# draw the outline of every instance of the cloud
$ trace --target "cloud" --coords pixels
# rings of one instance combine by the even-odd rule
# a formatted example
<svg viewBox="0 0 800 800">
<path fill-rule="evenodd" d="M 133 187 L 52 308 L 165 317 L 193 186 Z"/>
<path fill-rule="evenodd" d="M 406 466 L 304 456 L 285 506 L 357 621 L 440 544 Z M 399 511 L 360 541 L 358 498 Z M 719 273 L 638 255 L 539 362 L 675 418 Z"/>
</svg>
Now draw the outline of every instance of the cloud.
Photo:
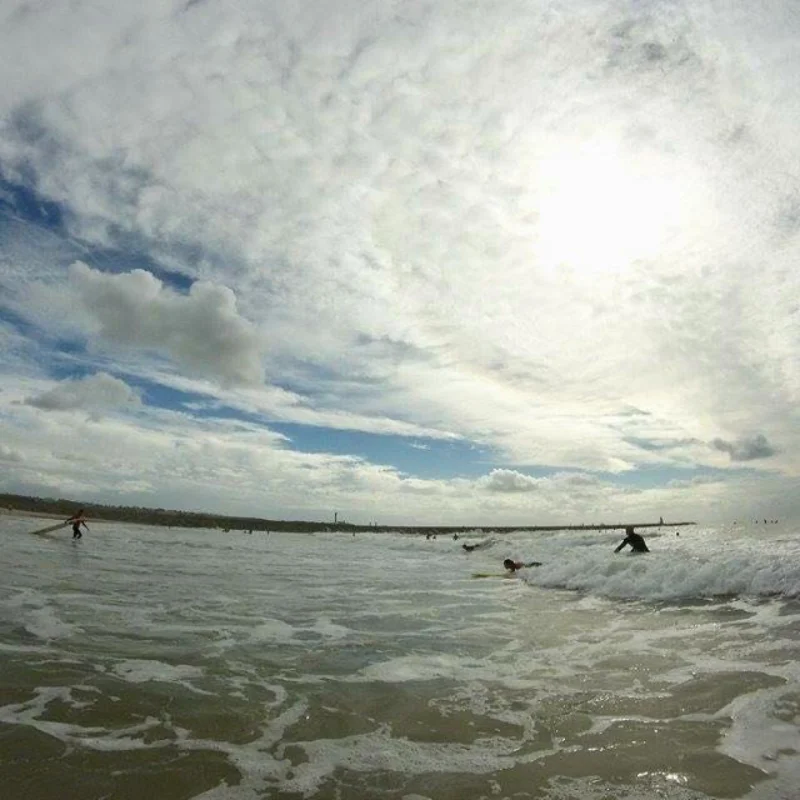
<svg viewBox="0 0 800 800">
<path fill-rule="evenodd" d="M 720 438 L 715 439 L 710 443 L 714 449 L 728 453 L 732 461 L 749 461 L 771 457 L 778 452 L 762 433 L 749 436 L 743 436 L 731 442 Z"/>
<path fill-rule="evenodd" d="M 258 384 L 263 378 L 260 354 L 260 343 L 253 325 L 239 314 L 234 293 L 227 287 L 206 282 L 194 282 L 186 296 L 174 292 L 149 272 L 142 270 L 116 275 L 105 274 L 77 261 L 70 269 L 70 285 L 82 307 L 80 312 L 101 340 L 152 350 L 169 355 L 174 361 L 192 371 L 215 378 L 226 384 Z"/>
<path fill-rule="evenodd" d="M 513 470 L 503 469 L 495 469 L 490 472 L 488 476 L 480 481 L 480 486 L 490 492 L 528 492 L 535 491 L 538 487 L 538 480 Z"/>
<path fill-rule="evenodd" d="M 94 412 L 129 406 L 139 405 L 141 401 L 138 393 L 123 381 L 105 373 L 99 373 L 84 378 L 64 381 L 55 387 L 38 395 L 25 399 L 26 404 L 46 411 L 62 411 L 85 410 Z"/>
<path fill-rule="evenodd" d="M 0 444 L 0 461 L 11 462 L 22 462 L 22 456 L 17 451 Z"/>
<path fill-rule="evenodd" d="M 511 479 L 488 474 L 475 479 L 408 477 L 390 467 L 350 456 L 294 452 L 284 437 L 249 422 L 194 417 L 145 405 L 134 415 L 106 415 L 94 420 L 76 414 L 66 426 L 58 416 L 18 403 L 4 408 L 4 447 L 20 456 L 8 470 L 0 470 L 0 490 L 77 497 L 94 501 L 214 511 L 278 518 L 331 519 L 335 509 L 352 522 L 377 521 L 392 524 L 535 524 L 611 522 L 626 519 L 658 519 L 659 515 L 701 520 L 755 516 L 787 516 L 796 504 L 796 494 L 789 490 L 797 481 L 775 476 L 763 479 L 751 474 L 686 486 L 642 489 L 580 473 L 561 473 L 534 479 L 510 469 Z M 515 475 L 538 483 L 535 491 L 491 491 L 486 485 L 513 485 Z M 749 499 L 759 492 L 759 505 Z M 269 499 L 265 502 L 264 487 L 269 486 Z"/>
<path fill-rule="evenodd" d="M 632 475 L 641 468 L 725 466 L 734 482 L 739 461 L 792 478 L 800 474 L 800 350 L 798 182 L 800 85 L 795 75 L 800 19 L 789 0 L 762 7 L 676 3 L 575 0 L 568 26 L 551 5 L 509 0 L 466 7 L 456 0 L 425 4 L 310 2 L 302 14 L 278 0 L 243 0 L 235 4 L 151 2 L 37 8 L 12 0 L 1 13 L 0 47 L 9 65 L 0 99 L 0 164 L 3 179 L 59 211 L 57 231 L 20 222 L 0 224 L 0 286 L 15 332 L 0 360 L 4 381 L 56 367 L 153 377 L 165 389 L 192 385 L 207 398 L 199 414 L 253 413 L 262 419 L 467 441 L 494 457 L 480 497 L 500 515 L 535 506 L 543 512 L 582 508 L 562 483 L 538 484 L 524 470 Z M 448 499 L 441 512 L 455 516 L 477 484 L 396 484 L 377 464 L 350 471 L 402 493 Z M 720 431 L 769 431 L 769 441 L 714 439 Z M 312 498 L 324 471 L 299 471 Z M 178 274 L 187 294 L 158 278 Z"/>
<path fill-rule="evenodd" d="M 699 475 L 686 479 L 676 479 L 670 480 L 667 484 L 668 488 L 681 489 L 694 489 L 700 486 L 711 484 L 722 485 L 723 483 L 718 476 L 706 475 Z"/>
</svg>

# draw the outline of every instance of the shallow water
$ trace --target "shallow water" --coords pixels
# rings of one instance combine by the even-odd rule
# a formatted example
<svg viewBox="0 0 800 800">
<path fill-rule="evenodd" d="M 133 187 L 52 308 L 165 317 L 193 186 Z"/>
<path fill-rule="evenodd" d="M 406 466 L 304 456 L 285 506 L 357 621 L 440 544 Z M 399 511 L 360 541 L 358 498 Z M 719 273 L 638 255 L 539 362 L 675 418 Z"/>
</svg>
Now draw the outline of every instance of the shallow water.
<svg viewBox="0 0 800 800">
<path fill-rule="evenodd" d="M 800 537 L 784 525 L 672 530 L 647 535 L 651 555 L 612 555 L 619 535 L 595 532 L 464 537 L 488 546 L 466 555 L 457 541 L 386 534 L 229 534 L 98 523 L 76 544 L 66 531 L 32 537 L 39 520 L 0 518 L 0 531 L 5 567 L 0 595 L 0 778 L 4 798 L 192 798 L 246 800 L 257 798 L 403 799 L 536 798 L 571 800 L 737 798 L 794 800 L 800 796 Z M 505 556 L 546 562 L 516 578 L 500 577 Z"/>
</svg>

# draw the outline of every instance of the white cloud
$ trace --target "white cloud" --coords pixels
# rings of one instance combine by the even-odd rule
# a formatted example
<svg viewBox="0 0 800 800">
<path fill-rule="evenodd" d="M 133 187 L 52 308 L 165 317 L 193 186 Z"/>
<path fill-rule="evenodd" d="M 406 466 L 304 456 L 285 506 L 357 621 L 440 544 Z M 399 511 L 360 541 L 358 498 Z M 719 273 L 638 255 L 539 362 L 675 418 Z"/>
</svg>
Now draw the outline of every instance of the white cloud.
<svg viewBox="0 0 800 800">
<path fill-rule="evenodd" d="M 193 509 L 278 518 L 330 519 L 335 509 L 352 522 L 378 521 L 391 524 L 434 524 L 517 525 L 655 520 L 659 517 L 707 520 L 768 516 L 789 516 L 796 501 L 792 479 L 745 474 L 728 479 L 701 477 L 650 489 L 628 487 L 587 474 L 567 472 L 534 479 L 514 470 L 494 470 L 479 478 L 424 479 L 404 476 L 392 468 L 352 457 L 292 451 L 286 438 L 252 423 L 198 418 L 142 405 L 135 415 L 74 415 L 66 426 L 61 418 L 25 404 L 12 402 L 4 408 L 4 454 L 11 457 L 8 470 L 0 471 L 0 490 L 75 497 L 115 503 Z M 529 482 L 534 491 L 497 491 L 512 484 L 526 489 Z M 12 395 L 30 392 L 17 386 Z"/>
<path fill-rule="evenodd" d="M 141 400 L 137 392 L 123 381 L 105 373 L 99 373 L 83 378 L 63 381 L 53 388 L 25 400 L 26 404 L 43 410 L 60 411 L 85 410 L 94 412 L 141 404 Z"/>
<path fill-rule="evenodd" d="M 479 485 L 488 491 L 495 492 L 527 492 L 536 491 L 539 485 L 539 481 L 531 477 L 513 470 L 503 469 L 495 469 L 490 472 L 488 476 L 481 480 Z"/>
</svg>

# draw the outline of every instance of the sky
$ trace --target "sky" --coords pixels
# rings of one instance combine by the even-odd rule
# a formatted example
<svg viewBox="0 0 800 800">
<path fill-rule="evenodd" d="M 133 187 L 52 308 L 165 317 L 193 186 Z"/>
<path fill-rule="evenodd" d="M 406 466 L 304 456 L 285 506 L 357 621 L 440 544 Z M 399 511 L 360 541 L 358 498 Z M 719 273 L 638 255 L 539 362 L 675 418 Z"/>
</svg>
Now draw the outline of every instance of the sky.
<svg viewBox="0 0 800 800">
<path fill-rule="evenodd" d="M 800 519 L 800 7 L 792 0 L 603 0 L 297 0 L 138 0 L 5 1 L 0 15 L 0 491 L 105 503 L 208 511 L 269 518 L 415 525 L 534 525 L 671 520 Z"/>
</svg>

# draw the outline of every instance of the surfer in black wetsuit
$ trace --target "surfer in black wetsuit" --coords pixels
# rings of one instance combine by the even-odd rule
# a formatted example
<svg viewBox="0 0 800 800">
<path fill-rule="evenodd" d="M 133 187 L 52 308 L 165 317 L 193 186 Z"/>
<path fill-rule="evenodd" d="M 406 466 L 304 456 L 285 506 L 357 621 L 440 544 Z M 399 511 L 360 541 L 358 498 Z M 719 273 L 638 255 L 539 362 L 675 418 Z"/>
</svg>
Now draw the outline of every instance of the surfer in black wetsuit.
<svg viewBox="0 0 800 800">
<path fill-rule="evenodd" d="M 520 569 L 528 567 L 541 566 L 542 562 L 533 561 L 525 563 L 521 562 L 517 562 L 509 558 L 508 558 L 503 561 L 503 566 L 512 573 L 513 573 Z"/>
<path fill-rule="evenodd" d="M 83 517 L 84 511 L 82 508 L 81 510 L 68 519 L 67 522 L 72 524 L 73 535 L 73 539 L 78 539 L 82 538 L 82 533 L 80 529 L 81 525 L 88 530 L 88 527 Z"/>
<path fill-rule="evenodd" d="M 633 527 L 626 527 L 625 531 L 626 536 L 614 552 L 617 553 L 621 551 L 626 545 L 630 545 L 633 551 L 639 553 L 645 553 L 649 551 L 644 539 L 641 535 L 634 532 Z"/>
</svg>

